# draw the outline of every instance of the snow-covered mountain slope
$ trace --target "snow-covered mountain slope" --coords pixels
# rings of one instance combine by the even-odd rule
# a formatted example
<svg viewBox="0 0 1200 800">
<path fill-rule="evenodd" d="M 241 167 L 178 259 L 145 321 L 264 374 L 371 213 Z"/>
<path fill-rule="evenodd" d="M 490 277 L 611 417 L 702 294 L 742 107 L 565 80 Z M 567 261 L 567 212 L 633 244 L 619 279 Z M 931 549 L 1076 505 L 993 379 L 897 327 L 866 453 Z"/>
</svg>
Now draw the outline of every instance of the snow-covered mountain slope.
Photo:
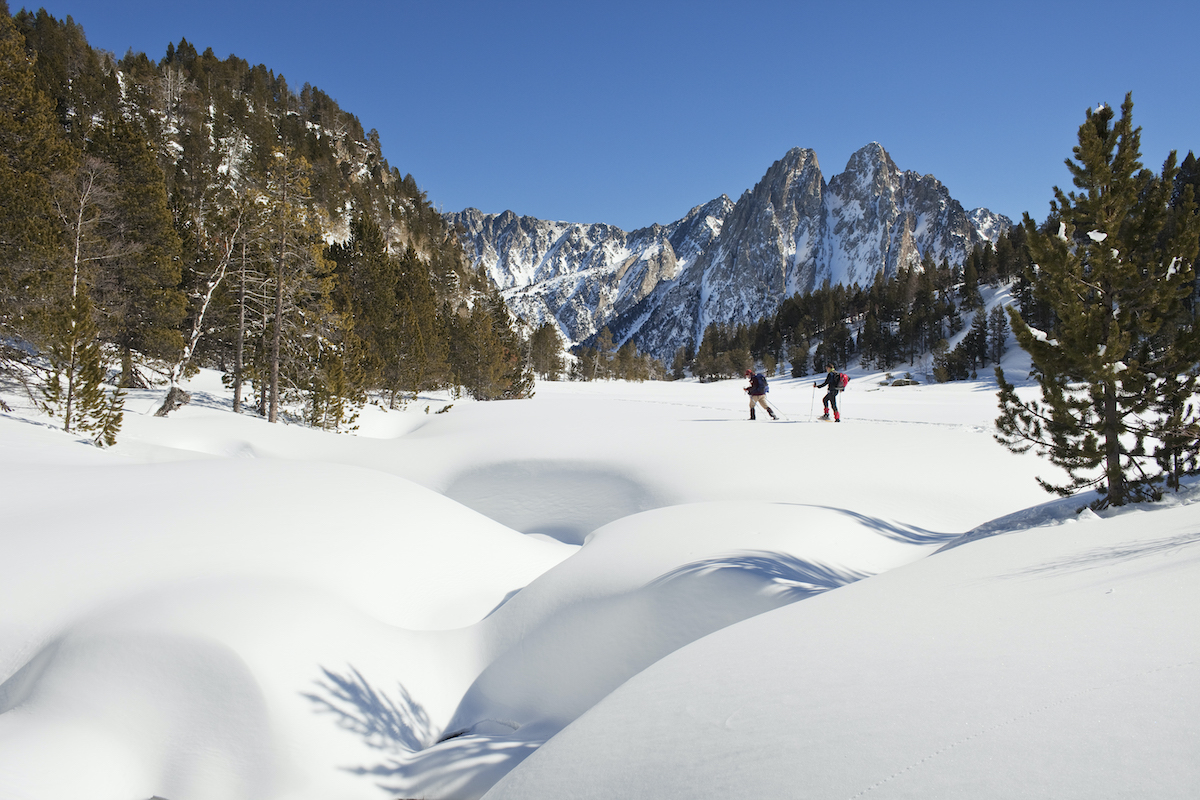
<svg viewBox="0 0 1200 800">
<path fill-rule="evenodd" d="M 473 209 L 445 216 L 450 224 L 457 227 L 476 268 L 482 266 L 495 284 L 501 288 L 512 312 L 536 325 L 552 319 L 570 342 L 582 341 L 647 297 L 661 282 L 670 281 L 696 261 L 718 235 L 733 203 L 725 196 L 691 210 L 684 218 L 667 226 L 656 225 L 628 233 L 610 225 L 549 222 L 513 214 L 487 215 Z"/>
<path fill-rule="evenodd" d="M 641 350 L 667 360 L 680 345 L 697 342 L 710 322 L 752 322 L 773 312 L 783 298 L 824 284 L 866 285 L 880 272 L 891 276 L 902 265 L 919 265 L 923 257 L 959 264 L 978 243 L 995 240 L 1012 222 L 983 208 L 967 213 L 934 176 L 900 170 L 880 144 L 872 143 L 852 155 L 844 171 L 825 182 L 815 152 L 797 147 L 771 166 L 760 182 L 733 204 L 725 196 L 692 210 L 682 221 L 626 233 L 611 226 L 546 222 L 512 214 L 485 215 L 473 209 L 446 217 L 459 228 L 469 255 L 502 287 L 513 310 L 535 325 L 554 320 L 570 343 L 583 342 L 607 324 L 618 346 L 632 338 Z"/>
</svg>

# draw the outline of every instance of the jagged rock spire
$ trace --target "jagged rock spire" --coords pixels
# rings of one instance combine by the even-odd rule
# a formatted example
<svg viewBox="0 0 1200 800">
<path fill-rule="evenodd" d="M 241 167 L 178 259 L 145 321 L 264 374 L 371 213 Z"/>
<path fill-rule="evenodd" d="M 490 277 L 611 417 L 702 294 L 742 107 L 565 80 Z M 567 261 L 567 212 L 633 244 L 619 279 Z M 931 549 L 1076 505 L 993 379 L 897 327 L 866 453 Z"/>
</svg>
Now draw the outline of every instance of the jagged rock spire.
<svg viewBox="0 0 1200 800">
<path fill-rule="evenodd" d="M 633 337 L 641 351 L 666 359 L 681 345 L 697 342 L 710 322 L 752 322 L 774 311 L 785 296 L 811 290 L 824 282 L 868 285 L 880 271 L 891 276 L 901 267 L 919 265 L 924 255 L 959 264 L 976 245 L 1007 230 L 1011 222 L 982 208 L 967 213 L 935 176 L 900 170 L 880 143 L 872 142 L 851 155 L 844 171 L 825 182 L 815 151 L 794 147 L 768 169 L 761 180 L 734 203 L 724 196 L 694 209 L 680 221 L 627 233 L 612 226 L 546 222 L 513 214 L 485 215 L 472 209 L 447 216 L 462 227 L 468 252 L 503 288 L 510 307 L 536 325 L 553 318 L 569 341 L 582 342 L 606 325 L 619 345 Z"/>
</svg>

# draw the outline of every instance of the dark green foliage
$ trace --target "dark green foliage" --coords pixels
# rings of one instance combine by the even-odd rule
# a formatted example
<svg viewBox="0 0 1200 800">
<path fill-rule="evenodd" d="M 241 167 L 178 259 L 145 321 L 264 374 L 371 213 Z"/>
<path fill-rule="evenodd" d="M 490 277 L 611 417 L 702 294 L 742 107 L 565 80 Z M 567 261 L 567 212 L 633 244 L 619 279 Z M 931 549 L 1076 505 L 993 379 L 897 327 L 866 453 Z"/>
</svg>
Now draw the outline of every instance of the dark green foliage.
<svg viewBox="0 0 1200 800">
<path fill-rule="evenodd" d="M 591 345 L 577 346 L 574 350 L 576 358 L 570 372 L 571 379 L 582 381 L 602 379 L 607 380 L 616 379 L 638 381 L 666 378 L 666 370 L 661 362 L 646 354 L 638 353 L 635 343 L 630 339 L 618 348 L 608 327 L 604 327 L 591 339 Z M 677 368 L 682 372 L 683 366 L 681 361 Z"/>
<path fill-rule="evenodd" d="M 21 349 L 13 346 L 15 339 L 30 338 L 29 315 L 52 301 L 51 287 L 45 285 L 46 268 L 57 260 L 63 236 L 56 223 L 50 182 L 55 171 L 70 168 L 72 154 L 57 126 L 50 101 L 39 91 L 33 66 L 25 51 L 23 40 L 7 14 L 0 14 L 0 370 L 9 371 L 22 357 Z"/>
<path fill-rule="evenodd" d="M 940 341 L 961 331 L 963 322 L 953 298 L 963 291 L 961 270 L 925 257 L 919 269 L 904 267 L 889 278 L 879 272 L 869 288 L 825 285 L 810 293 L 786 298 L 774 315 L 751 325 L 735 326 L 714 324 L 705 330 L 696 353 L 677 352 L 673 373 L 680 377 L 688 372 L 704 381 L 742 374 L 737 365 L 745 363 L 774 364 L 787 360 L 794 377 L 823 372 L 830 363 L 843 368 L 856 356 L 863 365 L 886 370 L 903 361 L 914 364 L 920 355 L 933 351 Z M 1014 281 L 1009 271 L 1029 262 L 1023 235 L 1002 235 L 994 248 L 985 244 L 970 257 L 984 266 L 991 281 Z M 984 330 L 956 349 L 954 363 L 942 364 L 942 380 L 966 379 L 974 367 L 987 362 L 991 340 Z M 968 295 L 981 303 L 978 281 Z"/>
<path fill-rule="evenodd" d="M 751 338 L 749 328 L 744 325 L 733 326 L 715 323 L 707 328 L 691 364 L 691 373 L 702 381 L 711 381 L 740 376 L 754 363 L 750 348 Z"/>
<path fill-rule="evenodd" d="M 82 148 L 90 135 L 92 127 L 98 119 L 114 119 L 119 111 L 120 94 L 117 79 L 108 55 L 94 50 L 88 46 L 82 29 L 69 17 L 63 22 L 54 19 L 42 8 L 35 13 L 22 10 L 12 19 L 24 37 L 28 52 L 36 58 L 35 68 L 38 89 L 53 103 L 61 128 L 77 148 Z"/>
<path fill-rule="evenodd" d="M 1018 343 L 1031 355 L 1042 400 L 1023 400 L 997 368 L 1000 393 L 999 439 L 1017 452 L 1033 448 L 1066 471 L 1068 479 L 1059 485 L 1041 481 L 1047 489 L 1063 494 L 1094 486 L 1104 495 L 1102 502 L 1114 505 L 1157 497 L 1164 483 L 1177 487 L 1180 475 L 1196 471 L 1198 441 L 1192 434 L 1200 421 L 1191 402 L 1200 361 L 1200 338 L 1188 302 L 1195 278 L 1192 267 L 1200 240 L 1200 223 L 1191 189 L 1174 196 L 1177 170 L 1172 152 L 1157 175 L 1140 164 L 1140 130 L 1132 125 L 1132 99 L 1127 95 L 1118 119 L 1109 106 L 1088 112 L 1068 165 L 1079 193 L 1056 190 L 1048 220 L 1038 227 L 1027 214 L 1023 224 L 1035 266 L 1027 277 L 1034 299 L 1049 310 L 1053 325 L 1044 331 L 1031 327 L 1014 309 L 1009 313 Z"/>
<path fill-rule="evenodd" d="M 640 382 L 650 379 L 652 375 L 652 360 L 644 357 L 638 353 L 635 342 L 631 339 L 618 349 L 614 361 L 613 368 L 614 374 L 622 379 Z"/>
<path fill-rule="evenodd" d="M 131 51 L 118 60 L 91 48 L 73 20 L 58 21 L 44 11 L 0 18 L 0 335 L 7 349 L 0 367 L 28 371 L 40 350 L 60 344 L 65 277 L 72 265 L 93 306 L 99 344 L 121 354 L 121 386 L 138 385 L 166 373 L 172 386 L 197 364 L 225 369 L 240 411 L 247 382 L 255 393 L 260 413 L 276 419 L 281 402 L 303 403 L 309 423 L 328 428 L 351 425 L 356 408 L 374 391 L 396 398 L 452 383 L 450 319 L 472 318 L 473 361 L 497 368 L 472 387 L 482 396 L 522 397 L 532 390 L 523 347 L 499 296 L 490 294 L 486 276 L 469 271 L 457 240 L 410 175 L 401 174 L 382 157 L 380 138 L 315 86 L 292 90 L 282 75 L 232 56 L 222 60 L 184 39 L 168 45 L 160 62 Z M 103 191 L 90 196 L 85 221 L 68 222 L 72 188 L 84 161 L 105 175 Z M 65 239 L 85 244 L 83 257 L 72 262 L 63 248 Z M 324 259 L 325 241 L 348 240 L 332 247 Z"/>
<path fill-rule="evenodd" d="M 982 365 L 986 365 L 994 350 L 989 327 L 997 318 L 1001 321 L 1005 334 L 1007 330 L 1007 323 L 1003 323 L 1005 311 L 999 306 L 995 306 L 990 314 L 985 315 L 981 308 L 975 312 L 971 329 L 955 348 L 950 349 L 947 341 L 943 339 L 934 344 L 932 349 L 934 378 L 940 382 L 974 379 L 978 377 L 977 368 Z M 992 359 L 998 360 L 998 356 Z"/>
<path fill-rule="evenodd" d="M 831 365 L 842 370 L 848 363 L 855 350 L 855 343 L 849 328 L 844 322 L 840 321 L 827 330 L 822 341 L 815 349 L 813 355 L 813 373 L 818 373 L 824 371 Z"/>
<path fill-rule="evenodd" d="M 163 174 L 141 130 L 119 118 L 95 133 L 88 152 L 111 166 L 116 174 L 110 214 L 105 214 L 102 237 L 115 245 L 112 254 L 101 262 L 94 287 L 102 320 L 101 331 L 121 352 L 121 387 L 144 385 L 135 368 L 135 354 L 167 359 L 175 357 L 184 343 L 180 329 L 186 312 L 186 297 L 179 288 L 181 276 L 181 245 L 168 205 Z"/>
<path fill-rule="evenodd" d="M 936 342 L 931 351 L 934 377 L 938 382 L 946 382 L 958 380 L 967 380 L 970 376 L 970 371 L 962 351 L 958 348 L 951 350 L 947 341 L 943 339 Z"/>
<path fill-rule="evenodd" d="M 982 299 L 979 289 L 980 276 L 977 265 L 980 261 L 978 249 L 963 264 L 963 281 L 959 292 L 964 308 L 971 310 L 979 308 L 982 304 Z"/>
<path fill-rule="evenodd" d="M 355 335 L 361 343 L 359 368 L 367 386 L 382 388 L 389 393 L 393 406 L 400 392 L 415 394 L 422 388 L 432 387 L 446 370 L 444 336 L 427 265 L 410 246 L 399 258 L 389 252 L 381 228 L 372 220 L 360 216 L 351 224 L 351 238 L 346 244 L 329 246 L 325 254 L 336 264 L 334 296 L 335 308 L 348 316 Z"/>
<path fill-rule="evenodd" d="M 530 359 L 533 370 L 540 377 L 547 380 L 557 380 L 564 369 L 562 342 L 556 326 L 552 323 L 546 322 L 533 331 L 530 337 Z"/>
<path fill-rule="evenodd" d="M 107 446 L 115 444 L 123 416 L 123 392 L 117 388 L 108 394 L 104 388 L 105 372 L 102 348 L 93 314 L 93 308 L 85 285 L 77 281 L 46 316 L 42 329 L 47 345 L 44 352 L 48 366 L 41 386 L 42 406 L 48 413 L 63 419 L 63 430 L 92 434 L 96 444 Z"/>
<path fill-rule="evenodd" d="M 523 357 L 523 345 L 516 333 L 508 310 L 498 291 L 494 288 L 477 297 L 471 309 L 453 315 L 450 322 L 450 365 L 457 377 L 456 382 L 472 397 L 479 400 L 524 399 L 533 395 L 533 374 Z"/>
<path fill-rule="evenodd" d="M 1007 340 L 1009 329 L 1007 315 L 1002 306 L 997 305 L 989 312 L 987 324 L 988 328 L 987 345 L 988 355 L 994 363 L 999 364 L 1006 350 Z"/>
</svg>

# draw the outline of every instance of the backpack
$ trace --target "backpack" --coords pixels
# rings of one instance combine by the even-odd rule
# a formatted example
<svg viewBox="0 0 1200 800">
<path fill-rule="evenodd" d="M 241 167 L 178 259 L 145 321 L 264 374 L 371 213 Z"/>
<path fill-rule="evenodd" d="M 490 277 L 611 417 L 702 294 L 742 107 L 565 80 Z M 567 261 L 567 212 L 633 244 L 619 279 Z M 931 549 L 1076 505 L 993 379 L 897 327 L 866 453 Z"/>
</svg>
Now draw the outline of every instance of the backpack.
<svg viewBox="0 0 1200 800">
<path fill-rule="evenodd" d="M 848 375 L 844 373 L 838 373 L 837 388 L 841 390 L 845 389 L 850 379 Z"/>
<path fill-rule="evenodd" d="M 765 393 L 769 392 L 769 388 L 768 383 L 764 375 L 760 373 L 757 373 L 752 376 L 752 383 L 756 391 L 760 391 L 765 394 Z"/>
</svg>

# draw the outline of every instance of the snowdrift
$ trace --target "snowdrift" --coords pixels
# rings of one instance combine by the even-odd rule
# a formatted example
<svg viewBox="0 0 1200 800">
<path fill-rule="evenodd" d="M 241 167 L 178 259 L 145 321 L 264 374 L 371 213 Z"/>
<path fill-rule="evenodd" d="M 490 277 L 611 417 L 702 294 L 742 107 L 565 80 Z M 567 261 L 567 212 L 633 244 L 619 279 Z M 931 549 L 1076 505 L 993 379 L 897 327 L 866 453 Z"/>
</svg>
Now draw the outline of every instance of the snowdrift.
<svg viewBox="0 0 1200 800">
<path fill-rule="evenodd" d="M 1200 513 L 1187 492 L 1152 510 L 1082 517 L 1069 502 L 1048 503 L 1033 479 L 1047 465 L 1006 451 L 991 438 L 995 388 L 986 382 L 889 387 L 880 376 L 855 372 L 840 425 L 811 423 L 812 380 L 774 378 L 769 398 L 784 418 L 750 422 L 740 383 L 541 384 L 533 400 L 478 404 L 440 395 L 420 398 L 401 412 L 367 408 L 354 435 L 328 434 L 232 414 L 218 376 L 204 372 L 189 385 L 195 401 L 167 419 L 153 418 L 158 393 L 133 393 L 119 445 L 101 452 L 61 432 L 11 392 L 0 429 L 0 793 L 13 798 L 431 798 L 738 796 L 1196 797 L 1199 792 Z"/>
</svg>

